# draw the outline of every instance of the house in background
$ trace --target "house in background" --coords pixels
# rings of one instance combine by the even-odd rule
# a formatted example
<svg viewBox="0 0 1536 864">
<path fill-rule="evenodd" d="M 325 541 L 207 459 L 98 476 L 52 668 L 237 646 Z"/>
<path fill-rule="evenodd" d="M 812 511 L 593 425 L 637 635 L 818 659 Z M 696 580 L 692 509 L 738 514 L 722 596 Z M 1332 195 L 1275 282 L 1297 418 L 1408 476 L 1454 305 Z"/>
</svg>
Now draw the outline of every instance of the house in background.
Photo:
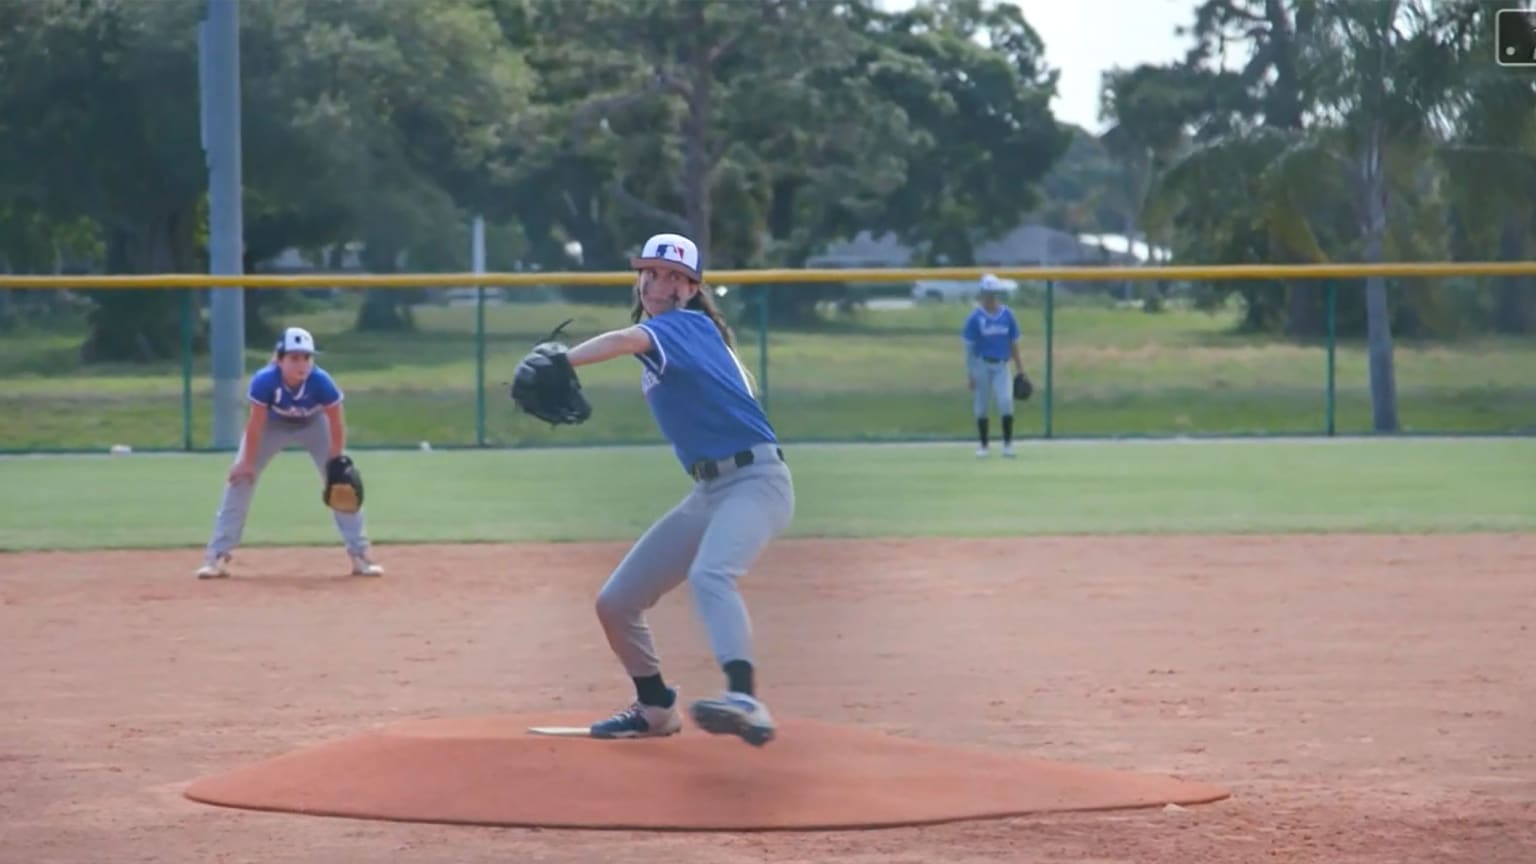
<svg viewBox="0 0 1536 864">
<path fill-rule="evenodd" d="M 1166 250 L 1152 250 L 1143 242 L 1131 243 L 1121 235 L 1077 235 L 1042 225 L 1025 223 L 975 248 L 975 265 L 983 267 L 1034 267 L 1133 266 L 1148 263 L 1150 254 L 1158 254 L 1167 261 Z M 912 266 L 916 250 L 903 244 L 889 233 L 877 237 L 865 230 L 848 241 L 836 243 L 806 261 L 806 267 L 836 269 L 869 268 L 896 268 Z M 924 280 L 910 286 L 911 295 L 919 299 L 969 299 L 975 296 L 975 285 L 972 281 Z M 1113 285 L 1091 283 L 1099 290 L 1124 290 L 1128 285 L 1118 282 Z M 1088 283 L 1074 282 L 1061 287 L 1087 287 Z M 1017 287 L 1012 280 L 1005 280 L 1007 288 Z"/>
</svg>

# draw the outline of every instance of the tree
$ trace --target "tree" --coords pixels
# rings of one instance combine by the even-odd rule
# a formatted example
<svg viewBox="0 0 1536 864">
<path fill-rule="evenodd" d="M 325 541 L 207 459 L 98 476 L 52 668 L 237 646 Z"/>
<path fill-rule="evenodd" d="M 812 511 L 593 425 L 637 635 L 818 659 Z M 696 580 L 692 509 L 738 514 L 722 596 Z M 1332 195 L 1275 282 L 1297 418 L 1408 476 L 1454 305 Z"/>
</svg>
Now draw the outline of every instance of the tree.
<svg viewBox="0 0 1536 864">
<path fill-rule="evenodd" d="M 115 273 L 140 273 L 197 270 L 205 259 L 196 239 L 205 171 L 198 141 L 195 34 L 200 5 L 190 0 L 170 0 L 149 4 L 83 3 L 66 0 L 31 0 L 6 3 L 7 28 L 0 32 L 0 53 L 6 65 L 0 77 L 0 115 L 11 119 L 0 139 L 0 193 L 12 201 L 28 202 L 49 219 L 68 222 L 85 216 L 100 226 L 107 266 Z M 81 349 L 84 360 L 152 360 L 173 356 L 179 345 L 180 322 L 177 297 L 165 291 L 91 291 L 90 330 Z"/>
<path fill-rule="evenodd" d="M 1296 30 L 1275 26 L 1260 32 L 1285 35 L 1259 46 L 1285 45 L 1286 68 L 1307 71 L 1285 95 L 1262 102 L 1270 112 L 1289 121 L 1299 104 L 1303 127 L 1240 127 L 1194 149 L 1169 171 L 1155 197 L 1160 218 L 1187 211 L 1192 201 L 1208 200 L 1213 182 L 1235 183 L 1255 166 L 1264 166 L 1248 193 L 1271 237 L 1293 255 L 1318 260 L 1332 251 L 1349 253 L 1367 262 L 1383 262 L 1391 245 L 1402 255 L 1434 255 L 1425 211 L 1435 205 L 1436 178 L 1423 170 L 1445 138 L 1444 110 L 1454 102 L 1456 53 L 1440 21 L 1416 0 L 1316 5 L 1298 0 L 1292 6 Z M 1363 294 L 1375 430 L 1388 433 L 1398 428 L 1392 346 L 1392 321 L 1384 278 L 1367 278 Z M 1213 2 L 1202 7 L 1201 16 L 1216 8 L 1237 16 L 1233 3 Z M 1265 0 L 1266 20 L 1275 23 L 1280 2 Z M 1404 234 L 1418 225 L 1411 243 Z M 1346 227 L 1338 223 L 1345 213 L 1351 221 Z"/>
<path fill-rule="evenodd" d="M 293 0 L 284 3 L 246 4 L 247 148 L 252 237 L 271 250 L 298 244 L 361 240 L 365 265 L 374 272 L 465 266 L 463 245 L 450 242 L 469 219 L 469 209 L 485 205 L 485 189 L 506 167 L 495 159 L 527 99 L 531 76 L 520 55 L 502 40 L 494 11 L 474 0 L 435 3 L 421 7 L 382 0 Z M 360 329 L 409 329 L 403 290 L 369 290 L 357 318 Z"/>
<path fill-rule="evenodd" d="M 542 136 L 525 136 L 516 146 L 513 199 L 535 245 L 557 260 L 566 239 L 580 240 L 588 267 L 621 265 L 637 238 L 659 230 L 682 230 L 699 239 L 708 268 L 798 264 L 835 239 L 864 230 L 893 230 L 949 259 L 969 260 L 971 245 L 990 230 L 1009 225 L 1036 202 L 1035 184 L 1066 148 L 1070 134 L 1056 126 L 1047 109 L 1053 77 L 1039 70 L 1039 42 L 1014 7 L 950 1 L 887 16 L 865 0 L 841 4 L 796 0 L 706 4 L 676 1 L 568 3 L 499 4 L 503 30 L 511 40 L 524 39 L 540 82 L 534 97 Z M 774 305 L 775 312 L 801 316 L 831 286 L 817 286 Z"/>
<path fill-rule="evenodd" d="M 1450 109 L 1455 117 L 1455 134 L 1441 155 L 1448 181 L 1448 196 L 1457 242 L 1466 257 L 1515 261 L 1528 259 L 1536 240 L 1536 202 L 1529 193 L 1536 188 L 1536 78 L 1511 74 L 1488 61 L 1495 49 L 1490 19 L 1499 8 L 1517 8 L 1517 2 L 1486 3 L 1463 0 L 1444 9 L 1443 25 L 1458 54 L 1457 78 L 1463 82 Z M 1497 279 L 1482 311 L 1490 328 L 1508 333 L 1528 333 L 1536 328 L 1536 279 L 1510 276 Z"/>
<path fill-rule="evenodd" d="M 877 52 L 866 65 L 868 75 L 883 96 L 905 113 L 916 130 L 906 154 L 907 177 L 884 202 L 878 226 L 919 245 L 928 261 L 962 265 L 974 262 L 974 245 L 1011 227 L 1042 202 L 1038 185 L 1071 144 L 1071 130 L 1056 123 L 1049 110 L 1058 74 L 1044 65 L 1044 45 L 1016 6 L 1005 2 L 985 7 L 976 0 L 952 0 L 920 5 L 888 18 L 874 17 Z"/>
</svg>

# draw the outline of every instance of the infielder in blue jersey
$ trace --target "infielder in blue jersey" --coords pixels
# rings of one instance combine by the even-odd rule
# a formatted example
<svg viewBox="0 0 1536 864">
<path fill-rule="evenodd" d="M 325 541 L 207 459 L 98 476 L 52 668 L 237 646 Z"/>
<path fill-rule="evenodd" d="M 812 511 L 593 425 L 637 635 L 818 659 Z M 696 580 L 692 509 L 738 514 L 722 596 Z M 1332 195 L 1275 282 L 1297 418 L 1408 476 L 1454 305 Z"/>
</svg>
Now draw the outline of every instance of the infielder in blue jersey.
<svg viewBox="0 0 1536 864">
<path fill-rule="evenodd" d="M 312 335 L 304 328 L 287 327 L 277 345 L 270 363 L 252 375 L 248 390 L 249 412 L 238 454 L 230 470 L 202 567 L 195 574 L 203 579 L 228 577 L 232 550 L 239 544 L 258 477 L 273 457 L 293 442 L 302 444 L 324 476 L 327 459 L 344 453 L 347 431 L 342 410 L 343 395 L 331 376 L 314 363 L 315 347 Z M 384 571 L 370 559 L 362 511 L 348 514 L 333 510 L 336 524 L 348 551 L 354 575 L 379 576 Z"/>
<path fill-rule="evenodd" d="M 995 275 L 985 274 L 980 281 L 978 305 L 967 318 L 962 330 L 969 389 L 972 393 L 979 443 L 976 454 L 979 459 L 989 455 L 989 401 L 995 401 L 1001 421 L 1004 457 L 1013 457 L 1013 391 L 1008 362 L 1011 357 L 1018 374 L 1024 374 L 1018 346 L 1020 330 L 1011 309 L 1001 302 L 1002 285 Z"/>
<path fill-rule="evenodd" d="M 660 429 L 694 484 L 688 495 L 646 531 L 619 564 L 596 597 L 596 612 L 612 649 L 634 684 L 638 698 L 631 706 L 591 726 L 590 735 L 601 738 L 635 738 L 671 735 L 681 730 L 677 688 L 666 685 L 645 613 L 666 593 L 687 581 L 716 659 L 727 678 L 723 695 L 691 703 L 694 722 L 709 733 L 735 735 L 758 747 L 773 739 L 775 726 L 767 708 L 756 694 L 750 620 L 736 583 L 771 540 L 787 528 L 796 505 L 792 479 L 775 434 L 753 392 L 751 379 L 735 354 L 729 329 L 708 295 L 694 242 L 676 234 L 651 236 L 631 265 L 637 270 L 633 326 L 594 337 L 570 349 L 568 358 L 573 368 L 629 355 L 639 360 L 642 392 Z"/>
</svg>

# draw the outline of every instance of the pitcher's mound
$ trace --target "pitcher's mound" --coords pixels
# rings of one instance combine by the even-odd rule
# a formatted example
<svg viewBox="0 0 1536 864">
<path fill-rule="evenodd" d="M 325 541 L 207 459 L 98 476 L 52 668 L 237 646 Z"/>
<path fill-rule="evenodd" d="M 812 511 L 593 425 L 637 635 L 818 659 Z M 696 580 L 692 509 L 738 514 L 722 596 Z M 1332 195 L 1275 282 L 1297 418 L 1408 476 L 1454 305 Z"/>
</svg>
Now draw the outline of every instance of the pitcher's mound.
<svg viewBox="0 0 1536 864">
<path fill-rule="evenodd" d="M 585 725 L 591 715 L 524 715 L 410 721 L 298 751 L 194 783 L 184 793 L 195 801 L 240 808 L 386 820 L 539 827 L 696 830 L 843 829 L 897 826 L 1048 812 L 1206 803 L 1227 797 L 1228 791 L 1215 785 L 1042 761 L 1007 753 L 921 742 L 868 729 L 793 719 L 780 721 L 778 739 L 758 750 L 733 737 L 709 735 L 691 726 L 667 739 L 612 741 L 530 734 L 530 727 Z"/>
</svg>

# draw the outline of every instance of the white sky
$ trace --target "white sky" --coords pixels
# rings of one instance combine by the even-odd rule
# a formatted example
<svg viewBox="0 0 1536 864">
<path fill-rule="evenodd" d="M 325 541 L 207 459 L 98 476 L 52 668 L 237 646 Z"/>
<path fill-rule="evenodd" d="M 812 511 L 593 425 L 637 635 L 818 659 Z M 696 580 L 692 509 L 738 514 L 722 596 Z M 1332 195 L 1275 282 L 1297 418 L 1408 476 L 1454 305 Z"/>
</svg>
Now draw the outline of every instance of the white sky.
<svg viewBox="0 0 1536 864">
<path fill-rule="evenodd" d="M 1059 70 L 1058 94 L 1051 108 L 1058 119 L 1100 134 L 1105 128 L 1098 118 L 1101 74 L 1117 66 L 1129 68 L 1142 63 L 1160 63 L 1181 58 L 1192 42 L 1173 33 L 1176 26 L 1192 24 L 1196 0 L 1010 0 L 1023 10 L 1024 17 L 1044 41 L 1046 64 Z M 880 0 L 880 5 L 891 11 L 911 7 L 915 0 Z"/>
</svg>

